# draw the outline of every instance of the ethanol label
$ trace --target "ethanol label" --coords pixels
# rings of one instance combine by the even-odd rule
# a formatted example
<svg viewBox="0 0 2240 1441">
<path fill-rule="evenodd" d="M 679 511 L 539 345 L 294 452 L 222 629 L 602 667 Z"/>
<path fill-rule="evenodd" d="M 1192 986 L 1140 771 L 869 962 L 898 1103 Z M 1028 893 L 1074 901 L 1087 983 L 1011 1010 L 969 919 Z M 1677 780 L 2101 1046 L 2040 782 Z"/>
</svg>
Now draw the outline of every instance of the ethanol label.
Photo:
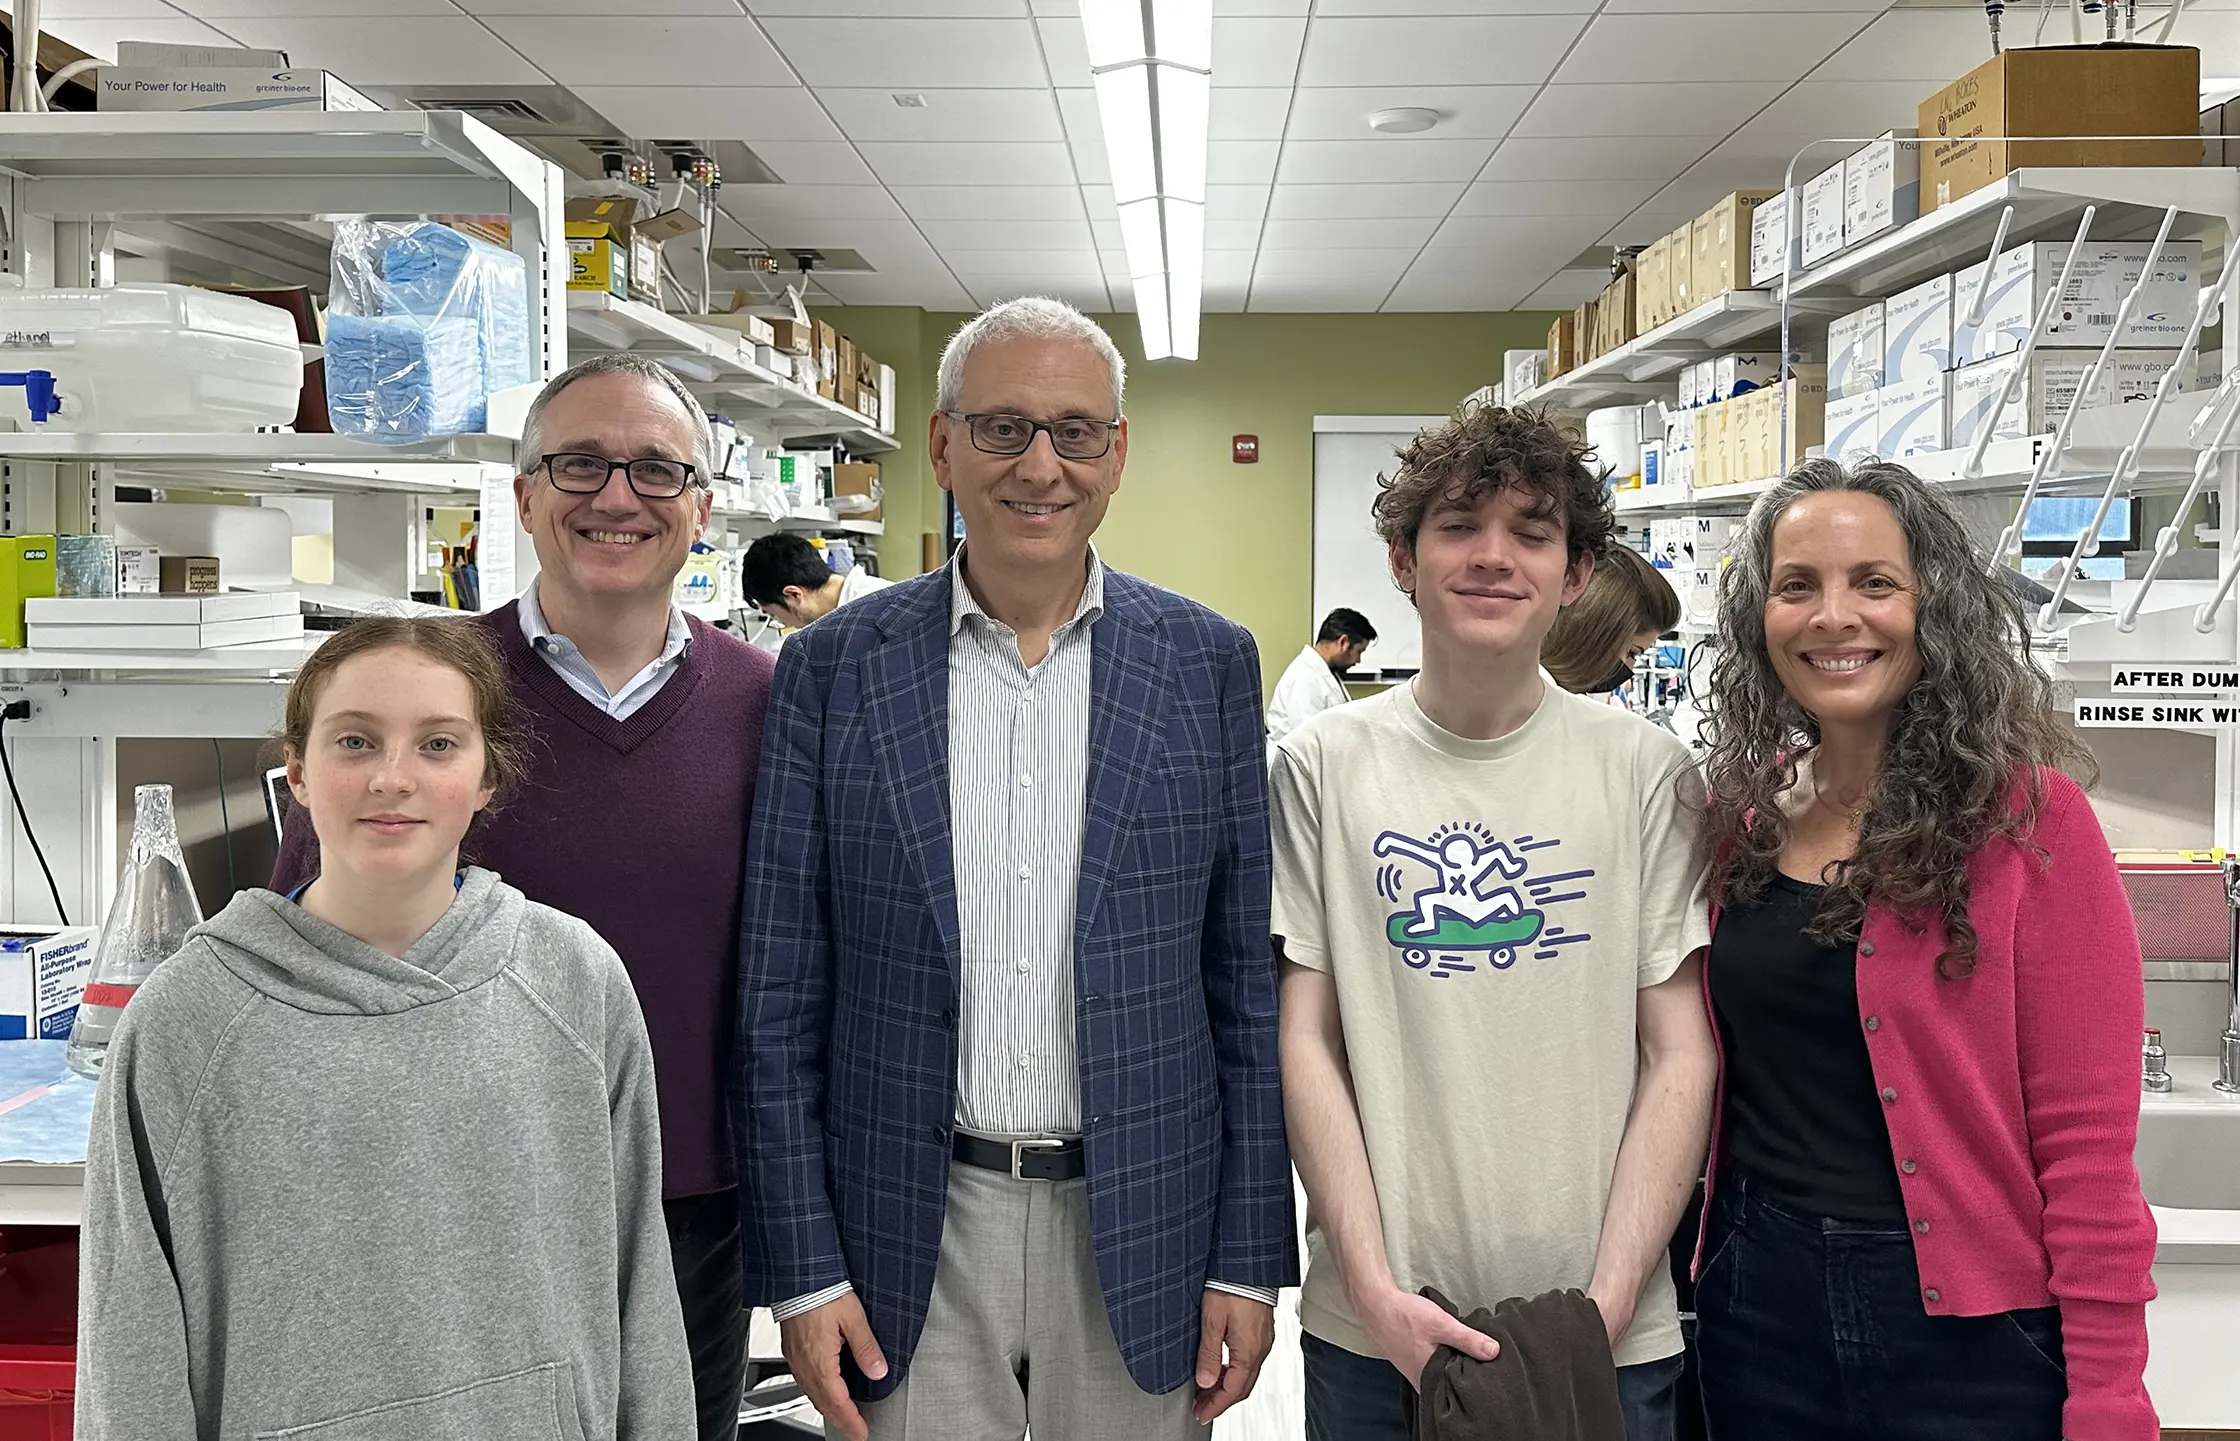
<svg viewBox="0 0 2240 1441">
<path fill-rule="evenodd" d="M 43 350 L 73 348 L 78 342 L 74 332 L 45 329 L 8 329 L 0 331 L 0 350 L 28 349 Z"/>
<path fill-rule="evenodd" d="M 2083 728 L 2182 728 L 2205 729 L 2240 725 L 2240 703 L 2224 703 L 2142 700 L 2119 697 L 2101 698 L 2078 697 L 2075 702 L 2076 723 Z"/>
<path fill-rule="evenodd" d="M 2189 695 L 2206 695 L 2240 691 L 2240 668 L 2195 666 L 2133 667 L 2116 666 L 2111 672 L 2111 689 L 2119 695 L 2154 693 Z"/>
</svg>

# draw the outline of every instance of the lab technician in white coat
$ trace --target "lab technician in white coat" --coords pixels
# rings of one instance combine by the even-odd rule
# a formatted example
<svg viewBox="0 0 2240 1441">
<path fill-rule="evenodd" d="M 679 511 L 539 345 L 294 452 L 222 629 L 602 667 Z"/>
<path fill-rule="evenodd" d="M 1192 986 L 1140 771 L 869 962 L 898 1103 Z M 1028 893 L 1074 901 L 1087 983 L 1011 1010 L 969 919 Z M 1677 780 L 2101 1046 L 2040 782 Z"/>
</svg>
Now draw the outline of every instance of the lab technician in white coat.
<svg viewBox="0 0 2240 1441">
<path fill-rule="evenodd" d="M 1280 677 L 1265 715 L 1270 748 L 1316 713 L 1347 702 L 1348 698 L 1341 676 L 1359 663 L 1378 633 L 1361 612 L 1341 607 L 1330 612 L 1323 620 L 1314 643 L 1304 648 Z"/>
<path fill-rule="evenodd" d="M 788 629 L 798 629 L 839 607 L 893 584 L 856 565 L 844 575 L 832 572 L 822 550 L 803 537 L 792 533 L 773 533 L 755 540 L 742 559 L 742 590 L 746 599 Z"/>
</svg>

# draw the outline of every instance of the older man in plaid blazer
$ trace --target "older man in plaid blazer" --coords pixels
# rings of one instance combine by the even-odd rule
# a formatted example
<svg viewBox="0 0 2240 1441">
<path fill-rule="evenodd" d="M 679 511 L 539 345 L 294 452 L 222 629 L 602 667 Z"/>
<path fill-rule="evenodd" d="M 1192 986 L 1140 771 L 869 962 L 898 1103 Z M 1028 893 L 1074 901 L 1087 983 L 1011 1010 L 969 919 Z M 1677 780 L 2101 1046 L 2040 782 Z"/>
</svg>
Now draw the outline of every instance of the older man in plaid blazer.
<svg viewBox="0 0 2240 1441">
<path fill-rule="evenodd" d="M 1051 1441 L 1131 1441 L 1195 1435 L 1250 1389 L 1271 1342 L 1274 1290 L 1297 1282 L 1292 1195 L 1279 1092 L 1258 664 L 1249 634 L 1190 601 L 1104 567 L 1089 545 L 1126 461 L 1121 359 L 1101 328 L 1054 300 L 1001 305 L 961 329 L 943 358 L 929 445 L 937 475 L 966 519 L 969 541 L 950 566 L 837 611 L 800 632 L 783 652 L 771 702 L 742 919 L 739 1124 L 751 1277 L 779 1315 L 793 1371 L 839 1434 L 891 1441 L 991 1441 L 1033 1434 Z"/>
</svg>

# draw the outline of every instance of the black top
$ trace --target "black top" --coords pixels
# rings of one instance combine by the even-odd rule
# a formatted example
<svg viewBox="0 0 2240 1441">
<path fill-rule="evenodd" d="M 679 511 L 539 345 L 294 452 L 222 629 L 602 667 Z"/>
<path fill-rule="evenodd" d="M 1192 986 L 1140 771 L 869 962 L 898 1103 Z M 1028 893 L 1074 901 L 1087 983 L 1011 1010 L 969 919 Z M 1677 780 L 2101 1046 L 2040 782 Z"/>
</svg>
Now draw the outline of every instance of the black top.
<svg viewBox="0 0 2240 1441">
<path fill-rule="evenodd" d="M 1820 905 L 1824 889 L 1778 874 L 1756 904 L 1722 910 L 1709 959 L 1710 987 L 1726 1060 L 1724 1133 L 1730 1159 L 1770 1193 L 1809 1215 L 1903 1225 L 1906 1215 L 1886 1123 L 1869 1059 L 1856 990 L 1856 941 L 1824 946 L 1802 934 Z"/>
</svg>

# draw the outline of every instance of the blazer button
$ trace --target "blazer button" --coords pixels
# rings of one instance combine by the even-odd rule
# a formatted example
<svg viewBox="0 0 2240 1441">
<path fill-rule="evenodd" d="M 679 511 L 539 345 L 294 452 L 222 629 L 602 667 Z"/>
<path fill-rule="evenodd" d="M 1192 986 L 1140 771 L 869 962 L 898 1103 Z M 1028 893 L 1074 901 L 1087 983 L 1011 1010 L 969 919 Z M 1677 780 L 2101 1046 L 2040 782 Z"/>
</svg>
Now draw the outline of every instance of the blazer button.
<svg viewBox="0 0 2240 1441">
<path fill-rule="evenodd" d="M 929 1126 L 929 1131 L 933 1140 L 939 1143 L 947 1143 L 951 1137 L 947 1128 L 937 1123 Z"/>
<path fill-rule="evenodd" d="M 945 1007 L 941 1015 L 941 1019 L 944 1026 L 952 1029 L 957 1025 L 958 1015 L 955 1007 Z"/>
<path fill-rule="evenodd" d="M 1881 1099 L 1886 1103 L 1894 1103 L 1898 1097 L 1897 1089 L 1890 1087 L 1883 1087 L 1880 1093 Z"/>
</svg>

